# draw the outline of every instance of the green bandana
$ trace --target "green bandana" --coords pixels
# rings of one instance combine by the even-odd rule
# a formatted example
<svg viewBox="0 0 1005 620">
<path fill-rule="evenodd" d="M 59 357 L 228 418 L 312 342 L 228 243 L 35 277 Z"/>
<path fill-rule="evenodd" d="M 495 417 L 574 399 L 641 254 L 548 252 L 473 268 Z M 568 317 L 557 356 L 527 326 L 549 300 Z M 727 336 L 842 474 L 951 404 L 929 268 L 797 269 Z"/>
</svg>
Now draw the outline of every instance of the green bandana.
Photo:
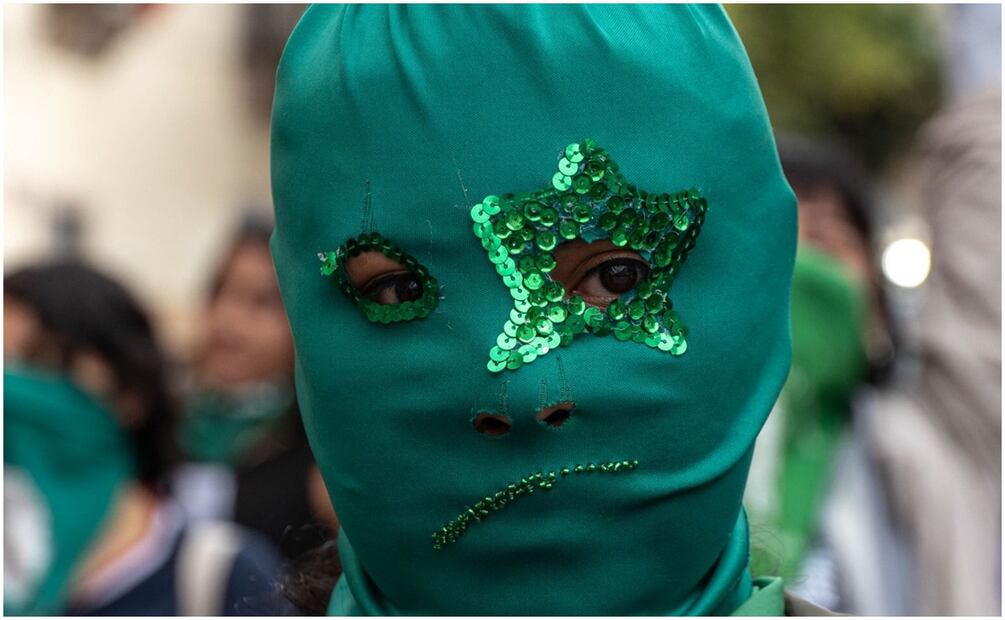
<svg viewBox="0 0 1005 620">
<path fill-rule="evenodd" d="M 771 533 L 765 538 L 779 543 L 756 548 L 752 564 L 754 575 L 764 571 L 780 574 L 785 580 L 796 576 L 814 531 L 820 502 L 827 487 L 835 448 L 848 420 L 853 392 L 862 379 L 866 360 L 863 338 L 867 309 L 866 291 L 839 261 L 810 248 L 801 248 L 797 256 L 793 278 L 792 307 L 793 363 L 779 403 L 783 426 L 780 453 L 771 457 L 777 459 L 777 503 L 762 514 L 751 509 L 751 520 L 759 530 L 764 525 Z"/>
<path fill-rule="evenodd" d="M 788 300 L 795 241 L 795 202 L 781 172 L 765 110 L 745 53 L 722 8 L 715 6 L 390 6 L 310 7 L 291 38 L 279 69 L 273 121 L 274 258 L 297 349 L 297 392 L 308 435 L 343 527 L 340 548 L 345 574 L 331 610 L 403 614 L 729 614 L 751 595 L 746 522 L 740 504 L 754 440 L 787 374 L 790 362 Z M 645 280 L 605 311 L 563 295 L 550 276 L 559 244 L 604 239 L 641 256 L 652 266 Z M 414 276 L 395 304 L 381 304 L 349 283 L 344 264 L 360 251 L 381 252 Z M 576 403 L 571 417 L 558 428 L 537 420 L 538 411 L 560 402 Z M 508 432 L 499 436 L 477 431 L 482 414 L 509 419 Z"/>
<path fill-rule="evenodd" d="M 236 464 L 249 449 L 265 437 L 285 413 L 289 411 L 293 401 L 292 390 L 280 384 L 271 382 L 262 382 L 246 386 L 235 392 L 226 394 L 209 390 L 198 391 L 188 399 L 180 430 L 181 443 L 188 457 L 198 461 L 216 462 L 232 465 Z"/>
<path fill-rule="evenodd" d="M 63 613 L 68 583 L 76 564 L 95 538 L 117 491 L 133 474 L 133 465 L 128 438 L 105 407 L 61 377 L 23 369 L 4 370 L 4 613 L 12 615 L 52 615 Z"/>
</svg>

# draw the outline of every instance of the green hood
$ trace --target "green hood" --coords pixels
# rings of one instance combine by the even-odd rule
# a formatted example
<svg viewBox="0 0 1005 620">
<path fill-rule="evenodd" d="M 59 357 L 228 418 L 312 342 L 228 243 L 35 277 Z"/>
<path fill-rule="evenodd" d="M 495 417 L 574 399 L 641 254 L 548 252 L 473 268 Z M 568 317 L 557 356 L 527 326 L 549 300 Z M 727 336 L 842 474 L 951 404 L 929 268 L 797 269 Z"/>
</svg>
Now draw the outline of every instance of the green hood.
<svg viewBox="0 0 1005 620">
<path fill-rule="evenodd" d="M 371 613 L 448 614 L 729 614 L 750 595 L 746 522 L 740 504 L 754 440 L 788 372 L 790 356 L 788 301 L 795 242 L 795 200 L 781 173 L 768 120 L 747 56 L 723 10 L 716 6 L 390 6 L 310 7 L 289 41 L 279 70 L 273 117 L 273 188 L 277 222 L 272 247 L 297 349 L 297 392 L 308 435 L 343 528 L 340 546 L 351 605 L 333 600 L 333 609 Z M 638 250 L 654 266 L 650 283 L 626 296 L 620 312 L 601 314 L 549 293 L 548 248 L 565 238 L 608 238 Z M 423 295 L 407 305 L 377 307 L 345 284 L 344 260 L 362 246 L 386 253 L 422 278 Z M 471 421 L 480 411 L 507 415 L 513 426 L 502 438 L 477 433 Z M 559 401 L 575 401 L 573 416 L 558 429 L 536 421 L 539 409 Z"/>
</svg>

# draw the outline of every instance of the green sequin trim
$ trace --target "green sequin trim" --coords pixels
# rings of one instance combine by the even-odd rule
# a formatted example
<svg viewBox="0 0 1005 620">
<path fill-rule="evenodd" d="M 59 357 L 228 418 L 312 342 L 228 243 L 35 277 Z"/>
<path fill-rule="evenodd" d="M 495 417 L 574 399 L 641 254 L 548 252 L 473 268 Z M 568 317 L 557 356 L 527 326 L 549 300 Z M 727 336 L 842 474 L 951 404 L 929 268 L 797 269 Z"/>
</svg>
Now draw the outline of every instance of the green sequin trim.
<svg viewBox="0 0 1005 620">
<path fill-rule="evenodd" d="M 376 233 L 364 233 L 349 240 L 335 251 L 319 253 L 322 275 L 333 278 L 338 286 L 368 320 L 385 324 L 394 322 L 425 318 L 435 309 L 438 301 L 438 283 L 425 267 L 393 242 Z M 379 251 L 417 276 L 422 286 L 422 295 L 417 299 L 394 304 L 381 304 L 361 296 L 359 292 L 352 284 L 345 266 L 347 260 L 366 251 Z"/>
<path fill-rule="evenodd" d="M 592 139 L 565 148 L 549 187 L 530 192 L 489 196 L 471 209 L 473 229 L 513 299 L 514 308 L 489 354 L 488 369 L 493 372 L 517 369 L 560 346 L 567 346 L 576 335 L 587 332 L 597 335 L 613 334 L 617 340 L 637 342 L 677 356 L 686 352 L 688 329 L 675 311 L 667 293 L 697 238 L 709 206 L 695 188 L 671 194 L 651 194 L 628 183 L 618 171 L 618 166 Z M 563 241 L 609 239 L 616 247 L 633 249 L 650 262 L 650 273 L 638 286 L 615 301 L 604 311 L 586 304 L 580 295 L 565 298 L 564 287 L 549 276 L 556 263 L 551 252 Z"/>
<path fill-rule="evenodd" d="M 458 540 L 473 523 L 480 523 L 493 513 L 498 511 L 522 497 L 532 494 L 537 490 L 548 491 L 559 481 L 571 475 L 590 474 L 596 473 L 603 474 L 624 473 L 637 469 L 639 464 L 638 460 L 621 460 L 597 464 L 593 463 L 581 464 L 552 471 L 530 474 L 497 490 L 494 494 L 487 496 L 470 507 L 466 507 L 459 515 L 432 534 L 434 549 L 439 549 Z"/>
</svg>

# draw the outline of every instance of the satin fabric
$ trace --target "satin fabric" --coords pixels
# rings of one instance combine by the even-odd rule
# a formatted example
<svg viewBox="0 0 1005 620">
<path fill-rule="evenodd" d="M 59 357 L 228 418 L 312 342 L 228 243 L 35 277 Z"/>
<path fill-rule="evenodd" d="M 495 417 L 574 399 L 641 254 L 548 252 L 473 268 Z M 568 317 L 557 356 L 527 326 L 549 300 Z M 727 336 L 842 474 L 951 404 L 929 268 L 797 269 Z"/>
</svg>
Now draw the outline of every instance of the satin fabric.
<svg viewBox="0 0 1005 620">
<path fill-rule="evenodd" d="M 789 290 L 796 235 L 794 199 L 780 169 L 767 116 L 751 67 L 734 29 L 719 6 L 654 6 L 328 5 L 311 7 L 295 29 L 280 64 L 273 115 L 272 174 L 276 221 L 272 250 L 297 349 L 297 393 L 308 435 L 342 526 L 345 587 L 362 613 L 441 614 L 729 614 L 750 594 L 746 522 L 740 504 L 754 440 L 790 368 Z M 548 184 L 564 146 L 589 137 L 607 150 L 629 182 L 656 193 L 697 187 L 709 201 L 708 219 L 669 295 L 690 329 L 687 353 L 678 358 L 639 344 L 588 334 L 520 369 L 492 375 L 484 364 L 513 303 L 473 233 L 469 209 L 487 194 L 535 190 Z M 364 230 L 378 232 L 418 259 L 440 283 L 441 299 L 429 318 L 391 324 L 370 323 L 320 270 L 316 253 L 333 250 Z M 638 459 L 639 469 L 624 474 L 565 478 L 551 490 L 522 498 L 470 528 L 457 543 L 435 550 L 430 535 L 474 502 L 529 473 L 620 459 Z M 490 438 L 475 431 L 470 420 L 479 410 L 506 413 L 513 423 L 508 435 Z M 543 403 L 574 400 L 577 410 L 559 430 L 534 418 Z"/>
</svg>

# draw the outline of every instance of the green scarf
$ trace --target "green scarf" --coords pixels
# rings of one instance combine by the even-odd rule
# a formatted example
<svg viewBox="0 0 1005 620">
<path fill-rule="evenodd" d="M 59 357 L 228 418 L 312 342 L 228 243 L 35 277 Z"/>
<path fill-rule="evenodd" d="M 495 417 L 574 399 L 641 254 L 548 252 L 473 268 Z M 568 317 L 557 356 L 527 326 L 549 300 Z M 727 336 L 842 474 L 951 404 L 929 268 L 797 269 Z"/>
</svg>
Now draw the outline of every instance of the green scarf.
<svg viewBox="0 0 1005 620">
<path fill-rule="evenodd" d="M 11 615 L 54 615 L 63 613 L 70 579 L 77 564 L 97 535 L 117 492 L 134 474 L 134 464 L 128 437 L 106 408 L 63 377 L 25 368 L 4 370 L 4 587 L 4 613 Z"/>
<path fill-rule="evenodd" d="M 821 501 L 828 485 L 836 447 L 847 426 L 853 393 L 862 380 L 866 359 L 863 337 L 867 312 L 866 290 L 839 261 L 811 248 L 801 247 L 797 255 L 793 277 L 792 310 L 793 362 L 779 402 L 782 430 L 780 453 L 767 457 L 777 459 L 776 505 L 763 512 L 751 511 L 751 521 L 759 532 L 763 526 L 770 533 L 764 538 L 772 543 L 756 546 L 751 566 L 755 575 L 767 572 L 791 579 L 797 575 L 815 529 Z"/>
<path fill-rule="evenodd" d="M 750 596 L 747 531 L 741 500 L 754 440 L 788 372 L 790 359 L 788 300 L 796 233 L 794 198 L 782 175 L 765 109 L 746 55 L 722 8 L 717 6 L 609 6 L 368 5 L 311 7 L 293 32 L 279 69 L 273 116 L 272 170 L 277 222 L 271 248 L 297 348 L 297 393 L 307 432 L 343 528 L 340 549 L 345 576 L 332 601 L 332 610 L 409 614 L 729 614 Z M 558 242 L 604 238 L 637 251 L 654 266 L 650 277 L 605 313 L 563 296 L 548 274 Z M 345 261 L 361 249 L 384 253 L 408 269 L 421 284 L 413 301 L 388 306 L 369 302 L 346 281 Z M 537 421 L 537 411 L 560 400 L 576 402 L 572 417 L 558 429 Z M 509 433 L 497 438 L 475 431 L 479 413 L 508 416 Z"/>
<path fill-rule="evenodd" d="M 181 444 L 187 456 L 195 460 L 235 465 L 250 449 L 272 431 L 280 419 L 289 411 L 294 399 L 292 390 L 278 383 L 270 382 L 259 382 L 229 393 L 211 390 L 199 390 L 187 400 L 180 430 Z"/>
</svg>

